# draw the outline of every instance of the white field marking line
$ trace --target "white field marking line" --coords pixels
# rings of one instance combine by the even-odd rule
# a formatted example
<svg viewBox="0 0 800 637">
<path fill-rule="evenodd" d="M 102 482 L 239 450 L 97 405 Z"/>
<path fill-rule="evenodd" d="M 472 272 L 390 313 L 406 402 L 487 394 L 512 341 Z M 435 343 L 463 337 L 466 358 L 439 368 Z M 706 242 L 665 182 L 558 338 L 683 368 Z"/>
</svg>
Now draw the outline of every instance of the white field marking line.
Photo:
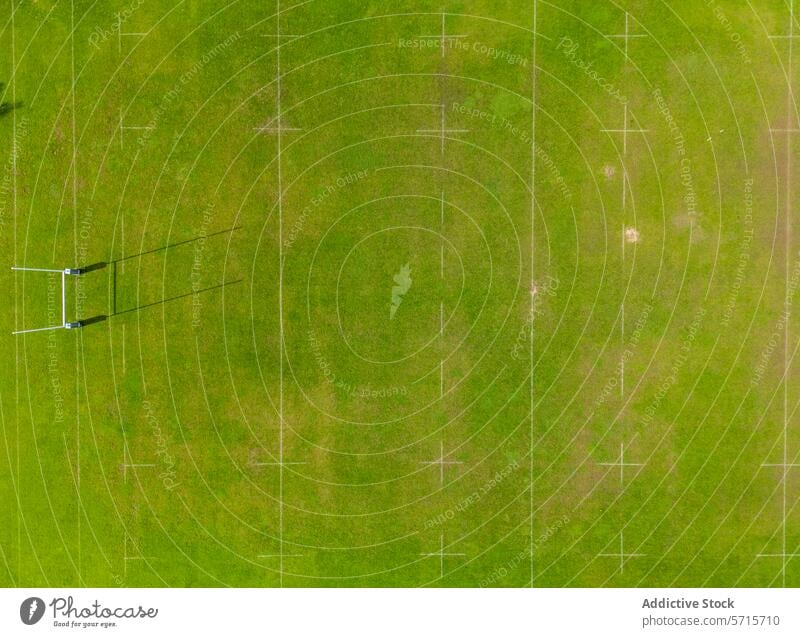
<svg viewBox="0 0 800 637">
<path fill-rule="evenodd" d="M 640 133 L 644 134 L 649 132 L 649 129 L 635 128 L 627 128 L 609 129 L 603 128 L 605 129 L 601 129 L 600 128 L 601 132 L 612 133 Z"/>
<path fill-rule="evenodd" d="M 77 161 L 76 91 L 77 87 L 75 67 L 75 0 L 70 1 L 70 30 L 71 103 L 72 109 L 71 125 L 72 149 L 72 194 L 73 216 L 73 258 L 77 262 L 78 254 L 78 248 Z M 75 365 L 76 369 L 75 380 L 75 397 L 76 411 L 75 415 L 76 429 L 76 477 L 78 502 L 77 531 L 78 554 L 77 558 L 78 566 L 78 579 L 82 582 L 82 519 L 81 510 L 83 506 L 81 495 L 81 433 L 80 410 L 80 375 L 81 346 L 79 334 L 75 341 Z M 66 326 L 66 274 L 62 271 L 62 323 Z"/>
<path fill-rule="evenodd" d="M 451 34 L 446 36 L 443 38 L 447 40 L 452 39 L 458 39 L 470 37 L 466 34 Z M 421 35 L 415 36 L 420 39 L 442 39 L 442 35 L 430 35 L 423 34 Z"/>
<path fill-rule="evenodd" d="M 624 456 L 626 447 L 623 442 L 620 442 L 620 451 L 618 459 L 615 461 L 602 462 L 596 463 L 601 466 L 614 467 L 619 467 L 620 486 L 624 488 L 624 473 L 625 467 L 643 467 L 645 463 L 625 462 Z"/>
<path fill-rule="evenodd" d="M 129 556 L 127 552 L 128 534 L 127 536 L 127 532 L 124 536 L 123 551 L 123 561 L 124 567 L 123 576 L 126 577 L 127 573 L 127 562 L 130 561 L 142 561 L 140 560 L 151 561 L 157 558 L 142 556 Z"/>
<path fill-rule="evenodd" d="M 125 244 L 125 210 L 120 210 L 121 213 L 119 217 L 120 221 L 120 251 L 122 256 L 126 255 Z M 124 277 L 125 271 L 125 265 L 128 259 L 123 259 L 121 262 L 121 273 Z M 127 190 L 128 182 L 126 177 L 126 181 L 123 187 L 123 197 Z M 135 162 L 138 157 L 139 151 L 137 150 L 134 157 Z M 115 270 L 114 275 L 116 278 L 116 262 L 114 265 Z M 114 282 L 116 285 L 116 280 Z M 116 312 L 116 307 L 114 309 Z"/>
<path fill-rule="evenodd" d="M 610 474 L 614 467 L 608 467 L 600 478 L 597 480 L 595 482 L 591 488 L 572 509 L 573 514 L 580 509 L 585 501 L 589 499 L 605 478 Z"/>
<path fill-rule="evenodd" d="M 143 33 L 139 32 L 124 32 L 120 29 L 118 32 L 118 53 L 122 55 L 122 37 L 145 37 L 150 33 L 148 32 Z"/>
<path fill-rule="evenodd" d="M 787 319 L 784 324 L 784 365 L 783 388 L 783 454 L 782 461 L 783 465 L 782 478 L 782 555 L 781 575 L 782 587 L 786 588 L 786 557 L 787 553 L 786 542 L 787 513 L 786 508 L 788 466 L 788 377 L 790 362 L 788 354 L 789 326 L 790 321 Z M 791 139 L 787 131 L 786 144 L 786 189 L 785 250 L 785 289 L 784 303 L 787 313 L 789 310 L 789 285 L 790 263 L 789 253 L 790 247 L 791 213 Z M 794 28 L 794 0 L 789 0 L 788 65 L 787 118 L 790 117 L 794 105 L 793 80 L 793 42 Z"/>
<path fill-rule="evenodd" d="M 121 213 L 119 217 L 120 221 L 120 249 L 121 255 L 125 256 L 125 211 L 121 209 Z M 125 266 L 128 260 L 123 258 L 121 261 L 121 275 L 125 276 Z M 126 178 L 125 186 L 123 188 L 123 197 L 127 189 L 128 182 Z M 116 269 L 117 265 L 115 262 L 114 267 L 114 275 L 116 278 Z M 118 283 L 115 278 L 114 284 Z M 114 310 L 116 313 L 116 302 Z M 135 156 L 138 157 L 138 150 Z M 139 326 L 137 320 L 137 329 Z M 142 364 L 142 373 L 144 370 Z M 137 290 L 137 296 L 138 294 L 138 288 Z"/>
<path fill-rule="evenodd" d="M 435 133 L 440 137 L 441 152 L 444 156 L 445 140 L 446 135 L 455 134 L 461 134 L 471 132 L 467 129 L 447 129 L 445 123 L 446 118 L 445 113 L 446 108 L 445 104 L 441 104 L 440 107 L 441 111 L 440 118 L 440 127 L 437 129 L 417 129 L 417 134 L 431 135 Z"/>
<path fill-rule="evenodd" d="M 444 394 L 444 359 L 441 359 L 439 363 L 439 380 L 440 398 L 443 398 Z M 443 338 L 444 330 L 444 305 L 443 301 L 440 301 L 440 338 Z"/>
<path fill-rule="evenodd" d="M 443 232 L 444 220 L 444 192 L 442 189 L 440 200 L 440 232 Z M 440 278 L 444 280 L 444 242 L 441 246 L 440 265 Z"/>
<path fill-rule="evenodd" d="M 628 124 L 628 112 L 627 103 L 624 106 L 623 129 L 623 150 L 622 183 L 622 207 L 621 212 L 623 219 L 621 237 L 621 253 L 623 282 L 625 271 L 625 216 L 627 204 L 627 187 L 628 183 L 627 166 L 627 135 L 629 131 Z M 620 356 L 620 399 L 624 402 L 624 379 L 625 375 L 624 366 L 624 343 L 625 333 L 624 329 L 625 313 L 624 295 L 620 305 L 620 345 L 621 349 Z M 628 15 L 626 11 L 626 35 L 628 32 Z M 626 39 L 626 65 L 627 63 L 627 41 Z M 621 286 L 623 294 L 625 286 Z"/>
<path fill-rule="evenodd" d="M 44 272 L 59 273 L 63 273 L 63 269 L 38 268 L 19 266 L 12 266 L 11 269 L 18 271 L 33 271 Z"/>
<path fill-rule="evenodd" d="M 281 557 L 281 554 L 261 554 L 256 556 L 259 559 L 266 559 L 270 558 Z M 303 557 L 303 554 L 283 554 L 283 557 Z"/>
<path fill-rule="evenodd" d="M 151 468 L 157 465 L 154 463 L 135 463 L 131 456 L 127 442 L 123 442 L 123 461 L 120 466 L 123 470 L 123 475 L 124 483 L 127 484 L 127 470 L 130 468 Z"/>
<path fill-rule="evenodd" d="M 283 455 L 284 433 L 284 398 L 283 394 L 284 352 L 283 295 L 283 218 L 282 195 L 282 117 L 281 46 L 276 49 L 276 102 L 277 114 L 275 120 L 278 124 L 277 132 L 278 224 L 279 282 L 278 304 L 279 324 L 279 453 L 278 458 L 279 466 L 279 584 L 283 588 L 284 552 L 284 540 L 283 497 L 284 493 L 283 474 L 284 460 Z M 277 0 L 276 21 L 276 34 L 280 42 L 281 2 Z"/>
<path fill-rule="evenodd" d="M 299 132 L 304 130 L 302 128 L 285 126 L 280 122 L 279 118 L 275 118 L 267 125 L 263 126 L 253 127 L 253 131 L 264 132 L 271 132 L 275 133 L 280 132 Z M 273 125 L 273 122 L 277 122 L 277 125 Z"/>
<path fill-rule="evenodd" d="M 16 471 L 15 494 L 17 506 L 17 540 L 18 568 L 17 573 L 21 580 L 22 566 L 22 521 L 20 491 L 20 433 L 18 409 L 15 409 L 16 437 Z M 18 223 L 17 204 L 17 147 L 12 145 L 13 230 L 13 254 L 15 263 L 17 256 L 17 227 Z M 15 18 L 16 6 L 12 5 L 11 10 L 11 35 L 12 103 L 16 103 L 16 78 L 17 74 L 16 57 Z M 19 364 L 19 343 L 15 338 L 15 405 L 19 405 L 20 399 Z M 15 328 L 18 324 L 18 282 L 14 276 L 14 318 Z M 16 143 L 17 124 L 16 109 L 12 109 L 12 129 L 14 133 L 12 144 Z"/>
<path fill-rule="evenodd" d="M 424 557 L 439 557 L 440 565 L 440 580 L 444 575 L 444 557 L 466 557 L 465 553 L 444 552 L 444 545 L 443 534 L 440 534 L 440 548 L 438 552 L 423 553 L 419 554 Z"/>
<path fill-rule="evenodd" d="M 156 463 L 125 463 L 120 466 L 123 468 L 124 482 L 127 483 L 127 469 L 147 468 L 151 468 L 156 467 Z"/>
<path fill-rule="evenodd" d="M 532 106 L 531 123 L 531 194 L 530 203 L 531 207 L 530 218 L 531 231 L 530 246 L 530 290 L 534 290 L 535 282 L 535 221 L 536 199 L 535 193 L 536 177 L 536 104 L 537 82 L 536 68 L 537 62 L 537 0 L 533 0 L 533 17 L 531 89 L 531 102 Z M 532 589 L 534 578 L 534 482 L 534 335 L 534 326 L 533 319 L 535 308 L 535 298 L 531 294 L 530 305 L 531 324 L 529 342 L 529 398 L 530 402 L 529 409 L 530 413 L 529 432 L 529 497 L 530 517 L 529 540 L 529 581 Z"/>
<path fill-rule="evenodd" d="M 54 330 L 59 329 L 63 329 L 66 327 L 63 325 L 57 325 L 59 326 L 54 326 L 41 328 L 37 328 L 21 330 L 12 331 L 12 335 L 15 335 L 29 333 Z"/>
<path fill-rule="evenodd" d="M 645 38 L 649 36 L 646 34 L 631 34 L 629 31 L 629 14 L 626 10 L 625 15 L 625 30 L 623 34 L 606 34 L 606 38 L 615 38 L 624 39 L 624 47 L 625 61 L 628 62 L 628 43 L 631 38 Z"/>
<path fill-rule="evenodd" d="M 124 149 L 124 130 L 154 130 L 155 127 L 151 125 L 147 126 L 128 126 L 124 125 L 124 121 L 122 109 L 120 109 L 119 116 L 120 142 L 121 149 Z"/>
<path fill-rule="evenodd" d="M 597 557 L 612 557 L 619 558 L 619 563 L 620 573 L 624 573 L 624 564 L 627 559 L 638 557 L 643 557 L 647 554 L 639 553 L 625 553 L 624 546 L 624 537 L 622 529 L 619 534 L 620 540 L 620 549 L 618 553 L 600 553 Z"/>
<path fill-rule="evenodd" d="M 440 380 L 439 385 L 441 399 L 444 395 L 444 359 L 442 358 L 439 364 L 439 372 Z M 445 314 L 444 313 L 444 299 L 440 300 L 440 339 L 443 339 L 444 335 Z M 440 197 L 440 234 L 443 234 L 444 216 L 444 192 L 442 189 Z M 440 279 L 444 281 L 444 242 L 440 247 Z"/>
<path fill-rule="evenodd" d="M 121 349 L 122 361 L 122 371 L 124 375 L 126 372 L 126 359 L 125 352 L 126 330 L 126 325 L 124 322 L 122 325 L 122 345 Z"/>
<path fill-rule="evenodd" d="M 420 461 L 420 464 L 431 466 L 438 465 L 439 467 L 440 479 L 440 483 L 444 485 L 444 475 L 445 465 L 459 465 L 464 463 L 462 461 L 450 460 L 446 460 L 443 447 L 443 441 L 440 441 L 440 455 L 438 459 L 429 461 Z"/>
<path fill-rule="evenodd" d="M 800 464 L 790 463 L 787 464 L 783 463 L 762 463 L 761 466 L 764 467 L 778 467 L 795 468 L 800 467 Z"/>
<path fill-rule="evenodd" d="M 304 462 L 300 462 L 272 461 L 263 461 L 261 462 L 248 462 L 249 466 L 253 467 L 270 466 L 281 466 L 279 467 L 294 465 L 304 465 L 308 463 Z"/>
</svg>

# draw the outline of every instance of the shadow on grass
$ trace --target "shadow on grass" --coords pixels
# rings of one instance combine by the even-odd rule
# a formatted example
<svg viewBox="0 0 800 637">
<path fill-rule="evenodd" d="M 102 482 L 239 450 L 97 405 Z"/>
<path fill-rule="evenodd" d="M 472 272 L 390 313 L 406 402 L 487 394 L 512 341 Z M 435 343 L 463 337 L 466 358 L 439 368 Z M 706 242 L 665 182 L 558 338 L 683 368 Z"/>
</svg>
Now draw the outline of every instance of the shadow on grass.
<svg viewBox="0 0 800 637">
<path fill-rule="evenodd" d="M 0 103 L 0 117 L 6 115 L 19 108 L 20 108 L 24 105 L 22 101 L 18 102 L 4 102 Z M 0 94 L 4 93 L 6 87 L 5 83 L 0 82 Z"/>
<path fill-rule="evenodd" d="M 136 254 L 121 257 L 109 262 L 110 263 L 114 264 L 143 256 L 160 252 L 172 248 L 192 243 L 197 241 L 232 232 L 241 228 L 241 226 L 238 226 L 207 234 L 171 244 L 162 247 L 149 250 Z"/>
<path fill-rule="evenodd" d="M 0 117 L 7 115 L 13 111 L 20 108 L 24 105 L 22 101 L 16 102 L 4 102 L 0 103 Z M 0 83 L 0 95 L 4 92 L 5 87 L 5 83 Z"/>
<path fill-rule="evenodd" d="M 108 263 L 106 262 L 99 262 L 89 265 L 85 266 L 81 266 L 81 270 L 83 274 L 89 273 L 94 271 L 103 269 L 107 267 Z"/>
<path fill-rule="evenodd" d="M 108 319 L 108 316 L 103 314 L 104 315 L 99 315 L 89 318 L 85 319 L 81 319 L 82 326 L 85 327 L 97 323 L 105 321 Z"/>
<path fill-rule="evenodd" d="M 176 300 L 189 297 L 195 294 L 199 294 L 243 282 L 243 279 L 234 280 L 226 282 L 182 294 L 132 308 L 119 311 L 114 310 L 112 316 L 117 316 L 164 304 Z M 116 304 L 116 300 L 114 300 L 114 305 Z"/>
</svg>

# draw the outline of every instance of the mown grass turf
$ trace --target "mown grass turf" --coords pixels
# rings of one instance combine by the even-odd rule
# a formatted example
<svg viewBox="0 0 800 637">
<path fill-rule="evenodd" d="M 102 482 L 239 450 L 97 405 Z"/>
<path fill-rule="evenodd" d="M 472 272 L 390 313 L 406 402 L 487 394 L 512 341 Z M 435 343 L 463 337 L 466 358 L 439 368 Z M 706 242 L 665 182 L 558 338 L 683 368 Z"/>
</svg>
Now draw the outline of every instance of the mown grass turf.
<svg viewBox="0 0 800 637">
<path fill-rule="evenodd" d="M 3 164 L 0 217 L 3 286 L 0 469 L 0 582 L 9 586 L 160 586 L 763 586 L 798 585 L 796 553 L 800 537 L 796 469 L 798 449 L 795 292 L 800 248 L 795 237 L 797 137 L 777 129 L 797 129 L 796 62 L 790 38 L 789 6 L 783 1 L 637 3 L 533 2 L 281 2 L 13 2 L 6 3 L 0 27 L 2 102 L 21 104 L 0 116 Z M 85 329 L 12 336 L 11 331 L 60 321 L 60 280 L 45 274 L 12 273 L 9 266 L 67 267 L 102 264 L 68 284 L 68 318 L 99 318 Z"/>
</svg>

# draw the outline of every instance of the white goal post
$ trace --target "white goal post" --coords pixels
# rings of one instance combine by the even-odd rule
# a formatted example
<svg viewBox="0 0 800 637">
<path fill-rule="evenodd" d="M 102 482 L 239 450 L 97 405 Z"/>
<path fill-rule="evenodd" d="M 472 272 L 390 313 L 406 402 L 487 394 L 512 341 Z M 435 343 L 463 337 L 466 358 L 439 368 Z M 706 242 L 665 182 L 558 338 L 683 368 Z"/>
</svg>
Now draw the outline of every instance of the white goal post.
<svg viewBox="0 0 800 637">
<path fill-rule="evenodd" d="M 69 268 L 61 269 L 12 266 L 11 270 L 52 273 L 61 273 L 61 310 L 62 324 L 53 326 L 18 330 L 12 332 L 13 335 L 19 334 L 60 329 L 74 329 L 82 327 L 83 323 L 79 320 L 78 321 L 68 322 L 66 316 L 66 275 L 81 275 L 83 271 L 77 268 Z"/>
</svg>

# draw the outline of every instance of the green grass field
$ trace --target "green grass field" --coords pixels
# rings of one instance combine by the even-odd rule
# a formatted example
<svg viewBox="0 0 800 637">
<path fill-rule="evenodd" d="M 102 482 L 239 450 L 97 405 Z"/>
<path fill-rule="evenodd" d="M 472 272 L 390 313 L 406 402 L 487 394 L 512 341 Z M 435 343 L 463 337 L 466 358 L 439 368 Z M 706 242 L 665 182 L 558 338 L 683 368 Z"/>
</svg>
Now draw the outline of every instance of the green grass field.
<svg viewBox="0 0 800 637">
<path fill-rule="evenodd" d="M 796 231 L 800 161 L 798 104 L 800 7 L 794 0 L 598 2 L 285 1 L 6 0 L 0 19 L 0 232 L 2 304 L 0 308 L 0 584 L 7 586 L 800 586 L 800 529 L 799 337 L 800 240 Z M 90 319 L 84 328 L 12 335 L 12 331 L 61 323 L 61 277 L 56 274 L 11 271 L 14 265 L 47 268 L 96 266 L 80 277 L 66 277 L 67 320 Z"/>
</svg>

